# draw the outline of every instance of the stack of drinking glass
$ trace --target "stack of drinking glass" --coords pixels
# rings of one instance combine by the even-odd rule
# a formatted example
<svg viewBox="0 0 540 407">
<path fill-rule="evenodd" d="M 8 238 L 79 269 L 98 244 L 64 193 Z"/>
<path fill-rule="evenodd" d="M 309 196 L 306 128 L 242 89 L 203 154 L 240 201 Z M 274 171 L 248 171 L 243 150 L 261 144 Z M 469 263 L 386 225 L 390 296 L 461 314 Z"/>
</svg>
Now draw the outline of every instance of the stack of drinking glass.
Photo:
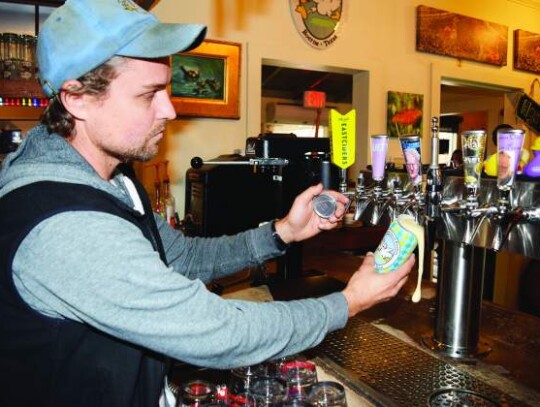
<svg viewBox="0 0 540 407">
<path fill-rule="evenodd" d="M 298 357 L 276 360 L 255 365 L 230 370 L 230 379 L 228 384 L 217 385 L 205 380 L 192 380 L 185 383 L 178 389 L 177 407 L 217 406 L 226 407 L 301 407 L 305 406 L 322 407 L 343 407 L 347 406 L 345 388 L 339 383 L 331 381 L 318 381 L 316 365 L 310 361 Z"/>
</svg>

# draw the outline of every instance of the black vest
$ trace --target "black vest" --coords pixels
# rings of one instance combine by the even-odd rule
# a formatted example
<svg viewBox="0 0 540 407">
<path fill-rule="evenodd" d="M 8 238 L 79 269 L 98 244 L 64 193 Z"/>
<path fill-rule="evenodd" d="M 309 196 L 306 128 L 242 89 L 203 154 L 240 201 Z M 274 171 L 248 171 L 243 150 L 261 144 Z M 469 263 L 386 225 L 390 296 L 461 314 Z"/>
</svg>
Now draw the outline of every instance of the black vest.
<svg viewBox="0 0 540 407">
<path fill-rule="evenodd" d="M 20 297 L 13 283 L 12 262 L 19 245 L 32 228 L 44 219 L 64 211 L 93 210 L 114 214 L 138 226 L 165 262 L 163 249 L 147 196 L 140 184 L 136 183 L 148 216 L 140 215 L 112 196 L 96 189 L 83 185 L 53 182 L 38 182 L 15 190 L 0 199 L 0 407 L 90 407 L 157 406 L 166 373 L 166 357 L 105 334 L 89 326 L 74 321 L 47 317 L 31 309 Z"/>
</svg>

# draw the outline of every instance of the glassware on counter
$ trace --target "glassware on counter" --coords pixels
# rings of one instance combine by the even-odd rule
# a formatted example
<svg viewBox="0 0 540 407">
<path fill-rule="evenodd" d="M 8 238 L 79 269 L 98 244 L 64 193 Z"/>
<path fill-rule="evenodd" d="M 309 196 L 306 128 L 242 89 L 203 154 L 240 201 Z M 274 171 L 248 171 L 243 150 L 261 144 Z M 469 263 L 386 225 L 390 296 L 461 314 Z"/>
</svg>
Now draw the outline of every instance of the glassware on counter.
<svg viewBox="0 0 540 407">
<path fill-rule="evenodd" d="M 324 381 L 314 384 L 307 399 L 309 403 L 316 407 L 347 407 L 346 394 L 344 387 L 339 383 L 331 381 Z"/>
<path fill-rule="evenodd" d="M 178 407 L 191 407 L 208 406 L 214 403 L 215 400 L 216 390 L 215 386 L 210 382 L 203 380 L 193 380 L 186 383 L 181 387 L 179 396 L 176 403 Z"/>
<path fill-rule="evenodd" d="M 317 373 L 315 364 L 311 362 L 300 360 L 294 360 L 283 364 L 280 371 L 282 379 L 286 381 L 288 388 L 288 399 L 305 399 L 313 385 L 317 382 Z"/>
<path fill-rule="evenodd" d="M 236 395 L 248 392 L 253 381 L 259 378 L 270 377 L 276 377 L 276 366 L 272 363 L 260 363 L 260 364 L 232 369 L 229 384 L 229 390 L 231 394 Z"/>
<path fill-rule="evenodd" d="M 275 377 L 264 377 L 256 379 L 251 383 L 249 392 L 254 398 L 256 407 L 274 407 L 281 406 L 287 398 L 287 383 L 282 379 Z"/>
</svg>

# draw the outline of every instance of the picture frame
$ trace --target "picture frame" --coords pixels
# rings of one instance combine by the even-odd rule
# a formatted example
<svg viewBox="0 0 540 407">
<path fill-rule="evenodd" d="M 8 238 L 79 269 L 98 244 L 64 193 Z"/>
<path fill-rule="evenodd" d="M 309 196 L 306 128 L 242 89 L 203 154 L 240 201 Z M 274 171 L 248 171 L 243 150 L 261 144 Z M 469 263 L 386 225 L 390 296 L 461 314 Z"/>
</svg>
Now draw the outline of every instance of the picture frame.
<svg viewBox="0 0 540 407">
<path fill-rule="evenodd" d="M 538 56 L 538 51 L 540 48 L 540 34 L 518 29 L 514 31 L 514 42 L 513 65 L 515 69 L 532 73 L 540 74 L 540 59 Z"/>
<path fill-rule="evenodd" d="M 423 129 L 423 106 L 424 96 L 421 94 L 417 94 L 404 92 L 388 91 L 387 96 L 387 133 L 389 137 L 398 137 L 406 135 L 417 135 L 422 137 Z"/>
<path fill-rule="evenodd" d="M 197 48 L 187 52 L 175 54 L 171 58 L 172 79 L 169 87 L 171 100 L 178 117 L 198 117 L 236 119 L 240 119 L 239 108 L 239 95 L 241 44 L 238 43 L 207 39 Z"/>
<path fill-rule="evenodd" d="M 457 58 L 461 60 L 468 60 L 498 66 L 507 66 L 508 30 L 507 26 L 430 7 L 419 5 L 417 9 L 416 32 L 416 51 Z"/>
</svg>

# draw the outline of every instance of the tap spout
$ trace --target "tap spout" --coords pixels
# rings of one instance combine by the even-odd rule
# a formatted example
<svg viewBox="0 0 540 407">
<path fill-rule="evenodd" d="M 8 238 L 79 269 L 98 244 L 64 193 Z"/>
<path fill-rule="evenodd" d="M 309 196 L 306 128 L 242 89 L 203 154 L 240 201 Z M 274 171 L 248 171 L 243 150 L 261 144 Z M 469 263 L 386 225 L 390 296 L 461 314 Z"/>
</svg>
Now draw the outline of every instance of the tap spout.
<svg viewBox="0 0 540 407">
<path fill-rule="evenodd" d="M 517 207 L 511 211 L 503 216 L 494 216 L 495 225 L 495 229 L 492 246 L 493 250 L 497 252 L 501 250 L 508 238 L 510 233 L 517 224 L 524 219 L 526 219 L 523 208 Z"/>
</svg>

